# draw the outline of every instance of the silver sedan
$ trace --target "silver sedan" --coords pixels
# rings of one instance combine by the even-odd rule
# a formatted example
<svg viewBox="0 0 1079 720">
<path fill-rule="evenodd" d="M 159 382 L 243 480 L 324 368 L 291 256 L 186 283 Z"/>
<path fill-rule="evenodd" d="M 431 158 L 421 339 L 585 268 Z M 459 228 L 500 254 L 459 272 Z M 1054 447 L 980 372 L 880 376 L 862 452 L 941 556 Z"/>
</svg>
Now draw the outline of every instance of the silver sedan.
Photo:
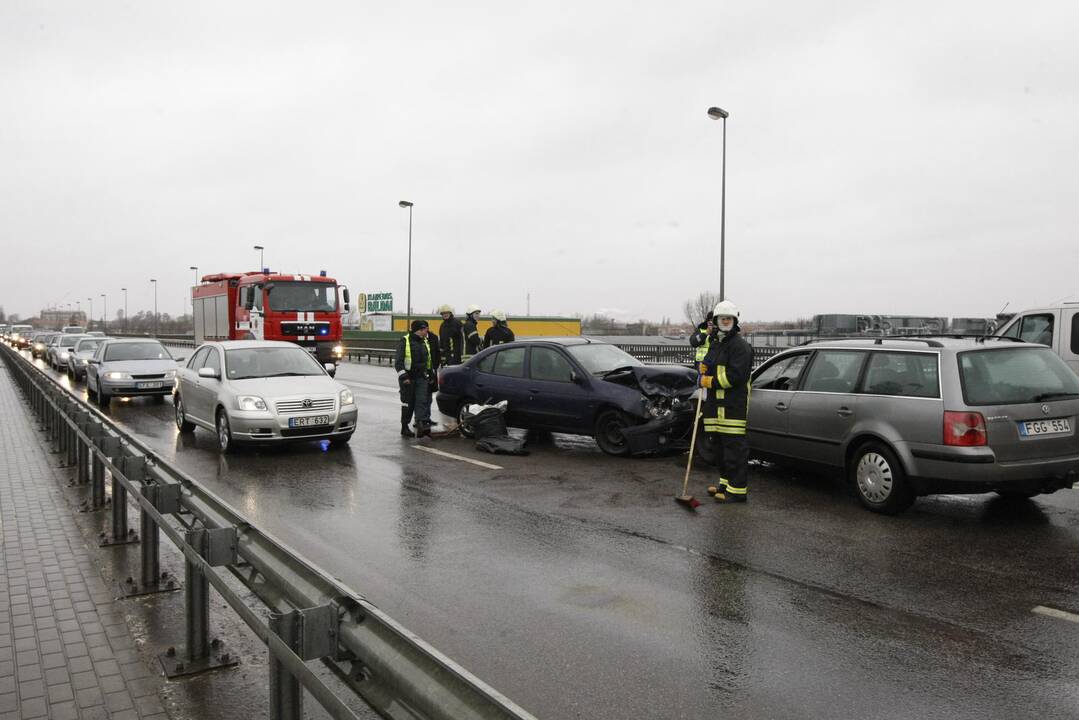
<svg viewBox="0 0 1079 720">
<path fill-rule="evenodd" d="M 241 442 L 275 443 L 326 439 L 333 445 L 343 445 L 350 440 L 356 426 L 357 412 L 351 391 L 333 379 L 327 371 L 333 366 L 323 366 L 302 348 L 292 343 L 263 341 L 227 341 L 202 344 L 178 372 L 174 399 L 176 424 L 180 432 L 188 433 L 199 427 L 214 431 L 221 452 L 228 452 Z"/>
<path fill-rule="evenodd" d="M 177 366 L 177 362 L 163 345 L 155 339 L 109 339 L 104 340 L 96 349 L 86 368 L 87 395 L 92 399 L 96 398 L 102 408 L 108 408 L 113 397 L 152 396 L 159 399 L 172 393 Z"/>
</svg>

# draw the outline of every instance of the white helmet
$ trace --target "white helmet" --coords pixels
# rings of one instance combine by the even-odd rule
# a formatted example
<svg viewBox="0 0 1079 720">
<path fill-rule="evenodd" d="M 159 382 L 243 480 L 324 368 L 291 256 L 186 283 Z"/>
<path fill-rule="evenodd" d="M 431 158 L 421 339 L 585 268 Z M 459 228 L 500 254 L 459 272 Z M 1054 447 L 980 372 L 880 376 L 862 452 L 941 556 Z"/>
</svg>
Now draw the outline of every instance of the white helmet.
<svg viewBox="0 0 1079 720">
<path fill-rule="evenodd" d="M 444 313 L 448 313 L 453 314 L 454 310 L 452 306 L 448 304 L 443 304 L 437 309 L 440 314 Z"/>
<path fill-rule="evenodd" d="M 474 304 L 472 304 L 467 307 L 467 313 L 465 314 L 470 314 L 477 313 L 481 311 L 481 306 Z"/>
<path fill-rule="evenodd" d="M 491 317 L 496 320 L 502 322 L 506 322 L 506 315 L 504 311 L 500 310 L 493 310 L 491 313 Z"/>
<path fill-rule="evenodd" d="M 713 316 L 717 318 L 724 316 L 739 318 L 740 314 L 738 307 L 732 302 L 728 300 L 723 300 L 716 305 L 713 311 Z"/>
</svg>

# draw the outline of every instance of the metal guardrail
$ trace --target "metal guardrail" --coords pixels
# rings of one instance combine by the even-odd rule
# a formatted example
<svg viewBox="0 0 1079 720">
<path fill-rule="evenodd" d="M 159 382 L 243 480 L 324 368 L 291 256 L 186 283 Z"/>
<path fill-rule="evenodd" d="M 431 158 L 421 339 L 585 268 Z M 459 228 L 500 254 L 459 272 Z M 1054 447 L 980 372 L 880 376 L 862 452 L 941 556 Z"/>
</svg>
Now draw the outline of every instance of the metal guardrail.
<svg viewBox="0 0 1079 720">
<path fill-rule="evenodd" d="M 530 719 L 534 717 L 407 630 L 367 600 L 259 528 L 187 474 L 173 466 L 5 344 L 0 353 L 63 463 L 76 469 L 75 483 L 91 487 L 86 510 L 106 509 L 106 475 L 111 479 L 111 536 L 104 545 L 140 542 L 140 569 L 122 588 L 123 597 L 178 590 L 177 582 L 164 578 L 160 571 L 160 534 L 164 534 L 184 555 L 186 643 L 182 650 L 163 653 L 160 660 L 169 678 L 238 663 L 223 646 L 209 639 L 210 585 L 267 646 L 270 656 L 270 707 L 273 720 L 298 720 L 303 717 L 304 689 L 336 720 L 357 719 L 349 704 L 361 700 L 391 720 L 445 719 Z M 335 692 L 306 662 L 320 659 L 341 683 Z M 265 606 L 253 609 L 231 585 L 222 571 L 227 571 Z M 128 501 L 133 499 L 140 513 L 140 533 L 128 528 Z"/>
</svg>

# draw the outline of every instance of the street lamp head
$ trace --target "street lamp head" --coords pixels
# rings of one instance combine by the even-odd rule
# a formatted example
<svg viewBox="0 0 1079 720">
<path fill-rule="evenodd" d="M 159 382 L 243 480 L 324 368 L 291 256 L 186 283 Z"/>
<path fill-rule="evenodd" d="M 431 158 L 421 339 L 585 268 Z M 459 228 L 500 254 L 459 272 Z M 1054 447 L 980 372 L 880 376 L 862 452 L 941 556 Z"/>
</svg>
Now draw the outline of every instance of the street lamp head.
<svg viewBox="0 0 1079 720">
<path fill-rule="evenodd" d="M 198 269 L 197 266 L 190 266 L 189 269 L 195 271 L 199 270 Z"/>
<path fill-rule="evenodd" d="M 725 119 L 729 116 L 728 112 L 718 107 L 710 107 L 707 112 L 708 116 L 715 120 L 721 119 Z"/>
<path fill-rule="evenodd" d="M 126 288 L 121 288 L 122 293 L 123 292 L 127 292 L 127 288 L 125 287 Z"/>
<path fill-rule="evenodd" d="M 400 208 L 411 208 L 413 205 L 413 203 L 408 201 L 403 200 L 399 201 L 399 203 Z"/>
<path fill-rule="evenodd" d="M 260 245 L 255 245 L 254 244 L 253 249 L 258 250 L 264 250 L 264 247 Z"/>
<path fill-rule="evenodd" d="M 150 279 L 151 284 L 152 283 L 156 283 L 158 281 L 155 279 Z"/>
</svg>

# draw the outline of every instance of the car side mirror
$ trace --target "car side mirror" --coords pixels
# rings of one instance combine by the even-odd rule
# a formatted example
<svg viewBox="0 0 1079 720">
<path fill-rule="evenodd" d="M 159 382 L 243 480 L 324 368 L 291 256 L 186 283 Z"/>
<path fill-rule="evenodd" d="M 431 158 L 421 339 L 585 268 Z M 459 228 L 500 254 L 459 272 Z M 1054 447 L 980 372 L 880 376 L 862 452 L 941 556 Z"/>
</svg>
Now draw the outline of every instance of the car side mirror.
<svg viewBox="0 0 1079 720">
<path fill-rule="evenodd" d="M 336 365 L 333 363 L 325 363 L 324 368 L 331 378 L 336 376 Z"/>
<path fill-rule="evenodd" d="M 93 364 L 96 365 L 100 363 L 99 359 L 93 358 L 89 358 L 88 361 L 89 364 Z"/>
<path fill-rule="evenodd" d="M 211 378 L 216 379 L 219 377 L 218 372 L 215 368 L 203 367 L 198 369 L 198 376 L 201 378 Z"/>
<path fill-rule="evenodd" d="M 344 305 L 344 312 L 349 314 L 350 310 L 350 294 L 348 288 L 342 288 L 342 294 Z"/>
</svg>

